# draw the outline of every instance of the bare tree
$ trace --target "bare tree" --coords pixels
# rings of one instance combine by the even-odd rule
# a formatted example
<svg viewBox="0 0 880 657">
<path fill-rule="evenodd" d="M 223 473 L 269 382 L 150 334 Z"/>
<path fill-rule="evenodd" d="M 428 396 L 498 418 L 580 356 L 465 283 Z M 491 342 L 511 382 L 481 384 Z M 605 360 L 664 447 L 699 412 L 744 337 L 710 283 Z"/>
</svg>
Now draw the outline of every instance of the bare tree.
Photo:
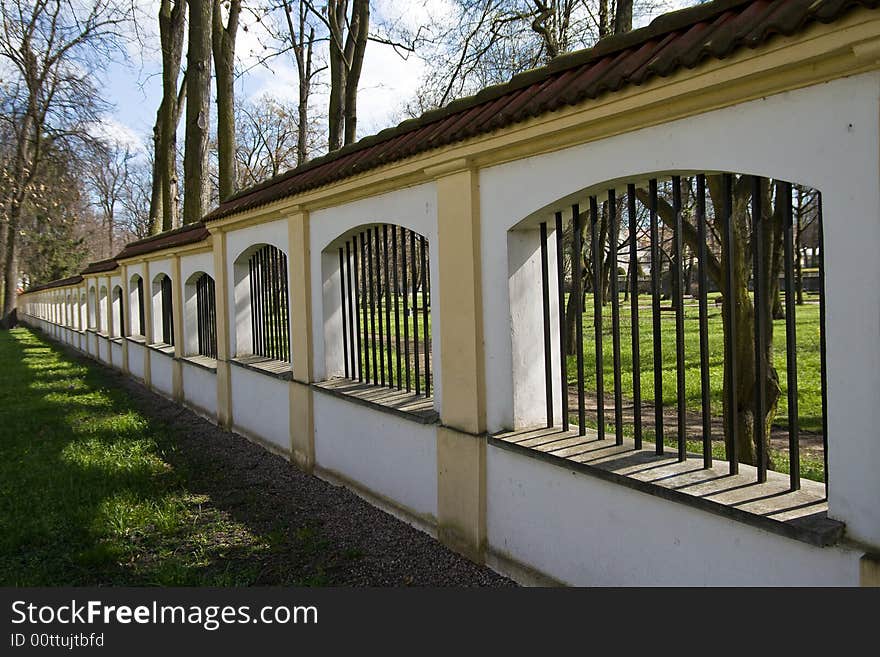
<svg viewBox="0 0 880 657">
<path fill-rule="evenodd" d="M 208 152 L 209 136 L 213 3 L 200 0 L 188 0 L 189 15 L 186 83 L 186 124 L 185 131 L 183 224 L 200 222 L 210 201 L 210 179 L 208 173 Z"/>
<path fill-rule="evenodd" d="M 162 59 L 162 97 L 154 129 L 154 145 L 151 199 L 150 206 L 151 234 L 174 228 L 178 223 L 178 179 L 176 162 L 177 132 L 186 91 L 185 84 L 179 84 L 186 13 L 186 4 L 184 0 L 161 0 L 158 17 Z"/>
<path fill-rule="evenodd" d="M 118 226 L 116 222 L 117 210 L 126 194 L 130 181 L 130 168 L 135 155 L 128 146 L 123 147 L 117 144 L 101 145 L 94 149 L 87 166 L 84 167 L 84 176 L 91 193 L 92 201 L 99 213 L 105 226 L 106 245 L 105 258 L 113 257 L 116 242 L 116 233 Z"/>
<path fill-rule="evenodd" d="M 14 133 L 15 151 L 10 168 L 4 268 L 3 274 L 5 291 L 2 318 L 5 322 L 15 306 L 19 274 L 18 259 L 18 234 L 24 203 L 30 188 L 41 172 L 47 152 L 62 142 L 78 139 L 91 139 L 87 128 L 97 117 L 102 104 L 100 96 L 93 83 L 95 71 L 117 52 L 125 26 L 131 15 L 131 6 L 121 0 L 96 0 L 85 7 L 65 0 L 0 0 L 0 12 L 3 22 L 0 38 L 0 56 L 6 63 L 15 81 L 16 93 L 13 105 L 16 116 Z"/>
<path fill-rule="evenodd" d="M 235 191 L 235 121 L 234 100 L 235 44 L 241 8 L 241 0 L 229 0 L 225 2 L 213 0 L 212 27 L 212 45 L 217 87 L 217 137 L 218 181 L 219 198 L 221 202 Z M 224 26 L 221 4 L 226 4 L 227 21 Z"/>
</svg>

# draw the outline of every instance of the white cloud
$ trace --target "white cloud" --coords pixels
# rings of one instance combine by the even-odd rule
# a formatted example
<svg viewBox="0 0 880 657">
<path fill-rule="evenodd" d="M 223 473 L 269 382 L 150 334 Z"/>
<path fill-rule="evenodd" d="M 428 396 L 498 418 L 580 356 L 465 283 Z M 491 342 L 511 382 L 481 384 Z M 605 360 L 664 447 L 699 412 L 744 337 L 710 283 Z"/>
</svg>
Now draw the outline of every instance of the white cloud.
<svg viewBox="0 0 880 657">
<path fill-rule="evenodd" d="M 134 130 L 124 123 L 116 118 L 110 117 L 104 117 L 100 121 L 93 124 L 90 130 L 92 136 L 119 146 L 123 148 L 127 147 L 133 152 L 142 155 L 146 155 L 145 147 L 143 137 Z"/>
</svg>

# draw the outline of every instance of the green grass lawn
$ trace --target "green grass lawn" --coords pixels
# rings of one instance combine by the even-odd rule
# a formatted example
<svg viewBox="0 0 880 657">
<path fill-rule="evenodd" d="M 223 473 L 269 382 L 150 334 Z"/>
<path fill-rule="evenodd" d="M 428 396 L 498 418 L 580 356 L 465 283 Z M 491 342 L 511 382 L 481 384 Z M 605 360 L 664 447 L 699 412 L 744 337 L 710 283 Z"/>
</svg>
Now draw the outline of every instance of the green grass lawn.
<svg viewBox="0 0 880 657">
<path fill-rule="evenodd" d="M 821 378 L 819 340 L 819 307 L 815 302 L 796 307 L 799 421 L 802 430 L 818 432 L 822 429 Z M 700 356 L 698 322 L 699 313 L 696 301 L 685 300 L 685 360 L 686 402 L 689 410 L 699 411 L 701 407 Z M 711 294 L 708 315 L 711 413 L 719 418 L 722 414 L 723 358 L 723 333 L 721 308 L 713 303 L 716 294 Z M 642 399 L 654 401 L 653 349 L 653 318 L 650 295 L 639 296 L 639 340 Z M 674 405 L 676 401 L 676 361 L 674 312 L 661 310 L 663 379 L 663 400 L 665 405 Z M 621 294 L 620 314 L 621 336 L 621 383 L 623 397 L 632 399 L 633 365 L 631 338 L 632 320 L 629 301 L 624 302 Z M 774 359 L 782 388 L 775 424 L 787 427 L 786 329 L 784 320 L 775 320 L 774 325 Z M 585 354 L 585 388 L 596 391 L 596 377 L 592 295 L 587 295 L 584 319 Z M 614 391 L 613 353 L 611 307 L 609 302 L 603 309 L 603 365 L 605 393 L 611 395 Z M 569 382 L 577 382 L 576 357 L 569 356 L 567 363 Z M 662 304 L 668 307 L 670 302 L 666 301 Z"/>
<path fill-rule="evenodd" d="M 197 476 L 211 476 L 200 468 L 189 473 L 185 459 L 173 458 L 177 449 L 172 428 L 140 414 L 121 386 L 113 384 L 110 373 L 68 356 L 29 330 L 0 331 L 0 580 L 0 585 L 239 585 L 260 582 L 261 561 L 281 546 L 306 554 L 320 552 L 321 535 L 312 528 L 269 529 L 238 521 L 189 484 Z M 274 584 L 322 584 L 320 574 L 311 577 L 291 563 L 291 570 L 277 574 Z"/>
</svg>

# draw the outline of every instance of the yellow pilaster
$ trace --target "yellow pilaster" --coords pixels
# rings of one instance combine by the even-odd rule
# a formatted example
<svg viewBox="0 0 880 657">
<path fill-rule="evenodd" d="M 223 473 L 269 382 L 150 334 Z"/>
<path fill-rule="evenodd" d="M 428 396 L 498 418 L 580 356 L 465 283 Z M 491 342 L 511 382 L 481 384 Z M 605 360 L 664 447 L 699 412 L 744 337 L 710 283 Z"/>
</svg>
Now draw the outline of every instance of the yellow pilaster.
<svg viewBox="0 0 880 657">
<path fill-rule="evenodd" d="M 151 357 L 149 348 L 146 346 L 154 343 L 153 334 L 152 307 L 152 283 L 150 275 L 150 265 L 149 261 L 144 261 L 143 266 L 144 309 L 144 319 L 145 325 L 143 329 L 144 340 L 144 382 L 147 387 L 151 387 Z"/>
<path fill-rule="evenodd" d="M 292 459 L 300 469 L 308 472 L 313 469 L 315 461 L 313 402 L 313 392 L 310 385 L 313 381 L 311 291 L 311 265 L 309 223 L 309 214 L 305 211 L 296 211 L 288 217 L 288 263 L 292 368 L 292 380 L 289 385 L 290 439 L 290 451 Z"/>
<path fill-rule="evenodd" d="M 217 391 L 217 422 L 221 427 L 230 428 L 232 424 L 230 368 L 229 360 L 231 356 L 230 337 L 228 322 L 229 287 L 226 261 L 227 257 L 227 237 L 225 231 L 212 232 L 215 292 L 216 331 L 217 337 L 217 358 L 216 369 Z"/>
<path fill-rule="evenodd" d="M 479 198 L 478 173 L 461 161 L 446 171 L 437 172 L 438 242 L 434 253 L 438 266 L 439 284 L 436 288 L 440 307 L 444 312 L 440 324 L 440 344 L 442 383 L 441 425 L 437 439 L 438 497 L 438 536 L 444 544 L 478 562 L 483 560 L 486 540 L 486 435 L 482 315 Z"/>
<path fill-rule="evenodd" d="M 106 333 L 107 339 L 107 360 L 109 364 L 113 365 L 113 356 L 112 343 L 109 338 L 113 335 L 112 297 L 111 279 L 109 275 L 104 278 L 107 292 L 103 309 L 106 314 L 106 325 L 107 329 Z"/>
<path fill-rule="evenodd" d="M 865 587 L 880 587 L 880 554 L 864 554 L 860 561 L 860 586 Z"/>
<path fill-rule="evenodd" d="M 121 342 L 122 352 L 122 370 L 125 374 L 129 374 L 129 361 L 128 342 L 126 338 L 131 332 L 131 323 L 129 297 L 128 269 L 125 264 L 121 268 L 121 281 L 122 297 L 120 311 L 123 318 L 123 329 L 121 332 L 122 344 Z"/>
<path fill-rule="evenodd" d="M 180 260 L 180 255 L 174 255 L 171 259 L 172 305 L 173 336 L 174 342 L 174 358 L 172 364 L 172 382 L 173 398 L 178 401 L 183 401 L 182 364 L 180 360 L 184 355 L 184 334 L 182 306 L 182 288 Z"/>
</svg>

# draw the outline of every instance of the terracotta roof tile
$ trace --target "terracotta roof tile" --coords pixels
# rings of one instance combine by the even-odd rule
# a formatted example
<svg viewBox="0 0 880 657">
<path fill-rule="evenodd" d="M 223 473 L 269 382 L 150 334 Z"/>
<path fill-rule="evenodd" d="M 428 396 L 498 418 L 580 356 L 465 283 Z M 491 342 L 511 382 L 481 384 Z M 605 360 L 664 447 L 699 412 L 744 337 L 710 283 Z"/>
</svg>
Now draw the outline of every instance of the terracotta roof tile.
<svg viewBox="0 0 880 657">
<path fill-rule="evenodd" d="M 658 77 L 668 76 L 684 68 L 692 68 L 709 57 L 724 58 L 743 48 L 757 48 L 775 35 L 791 35 L 815 23 L 835 21 L 856 7 L 875 9 L 880 0 L 718 0 L 661 16 L 645 28 L 602 40 L 594 48 L 558 57 L 546 67 L 517 75 L 509 83 L 484 89 L 473 97 L 462 99 L 364 139 L 234 195 L 205 217 L 207 222 L 264 205 L 423 152 L 492 131 L 530 118 Z"/>
</svg>

